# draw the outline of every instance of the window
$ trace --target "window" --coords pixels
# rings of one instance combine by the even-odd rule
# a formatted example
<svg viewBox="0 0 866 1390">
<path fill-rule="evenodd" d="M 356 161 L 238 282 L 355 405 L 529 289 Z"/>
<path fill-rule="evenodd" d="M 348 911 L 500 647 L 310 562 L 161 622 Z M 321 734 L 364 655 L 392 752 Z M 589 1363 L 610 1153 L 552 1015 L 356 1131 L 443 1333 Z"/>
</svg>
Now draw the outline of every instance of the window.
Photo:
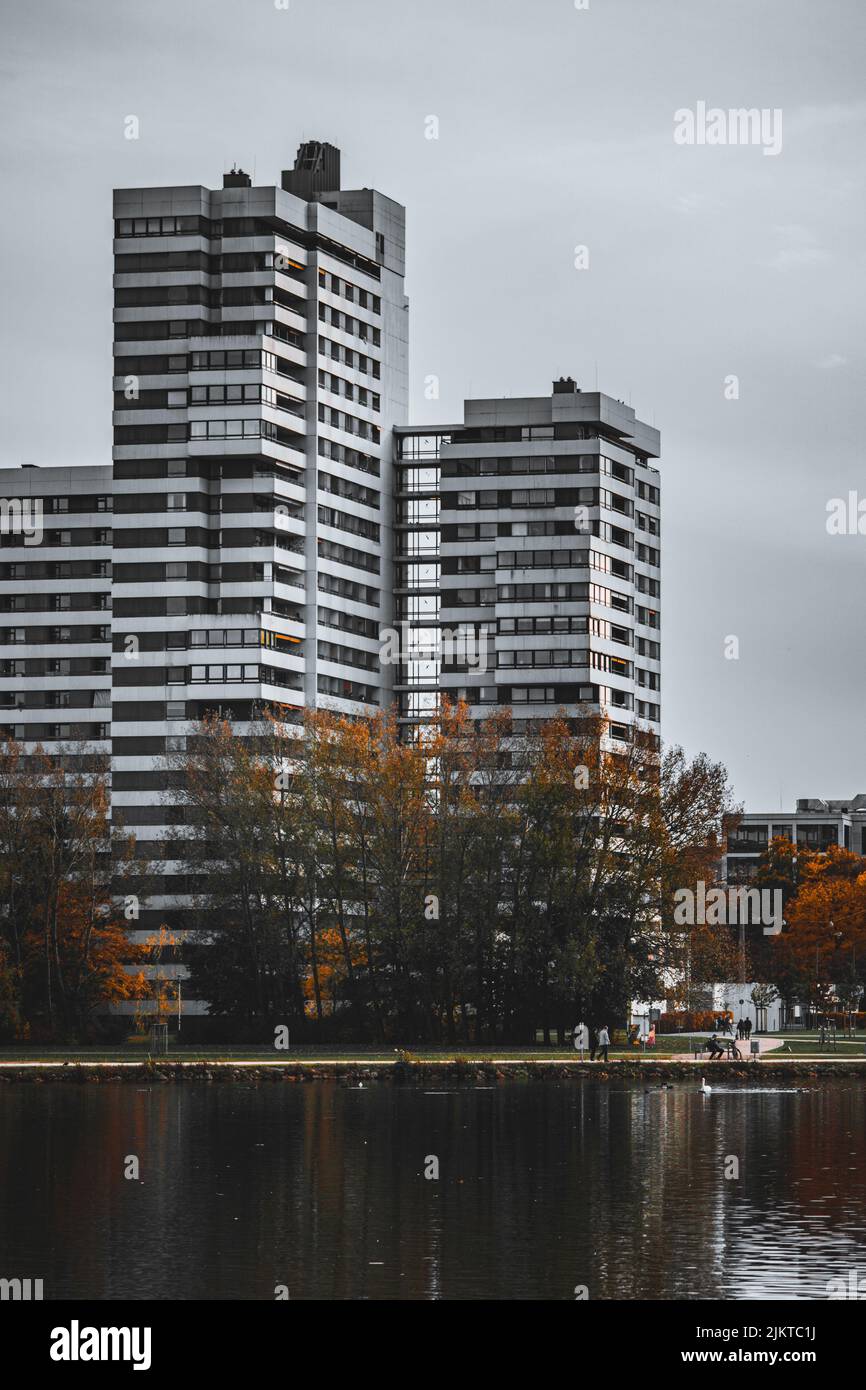
<svg viewBox="0 0 866 1390">
<path fill-rule="evenodd" d="M 731 830 L 727 833 L 728 852 L 753 853 L 761 853 L 767 848 L 768 836 L 768 826 L 764 824 L 755 824 L 745 823 Z"/>
</svg>

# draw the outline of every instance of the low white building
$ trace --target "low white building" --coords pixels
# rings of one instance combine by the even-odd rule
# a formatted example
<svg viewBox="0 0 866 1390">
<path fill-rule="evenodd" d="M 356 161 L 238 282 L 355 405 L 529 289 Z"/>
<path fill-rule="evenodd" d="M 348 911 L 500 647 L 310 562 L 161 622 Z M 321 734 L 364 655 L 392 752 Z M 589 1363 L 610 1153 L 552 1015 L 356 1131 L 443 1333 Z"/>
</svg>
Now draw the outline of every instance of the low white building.
<svg viewBox="0 0 866 1390">
<path fill-rule="evenodd" d="M 770 1003 L 762 1003 L 762 992 L 768 991 L 768 985 L 756 983 L 721 983 L 712 986 L 712 1008 L 720 1012 L 729 1011 L 733 1014 L 735 1026 L 741 1018 L 749 1020 L 756 1031 L 767 1032 L 777 1032 L 782 1028 L 783 1016 L 783 1002 L 777 995 Z M 753 998 L 753 991 L 757 991 L 758 1003 Z"/>
</svg>

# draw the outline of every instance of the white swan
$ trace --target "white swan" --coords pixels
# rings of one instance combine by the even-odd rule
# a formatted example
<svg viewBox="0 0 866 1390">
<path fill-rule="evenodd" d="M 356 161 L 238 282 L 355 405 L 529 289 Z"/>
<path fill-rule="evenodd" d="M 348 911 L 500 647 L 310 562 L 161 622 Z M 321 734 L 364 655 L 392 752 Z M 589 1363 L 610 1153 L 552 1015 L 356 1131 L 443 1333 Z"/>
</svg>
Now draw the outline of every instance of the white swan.
<svg viewBox="0 0 866 1390">
<path fill-rule="evenodd" d="M 700 1089 L 701 1093 L 706 1095 L 711 1094 L 711 1088 L 706 1083 L 705 1078 L 702 1077 L 701 1085 Z"/>
</svg>

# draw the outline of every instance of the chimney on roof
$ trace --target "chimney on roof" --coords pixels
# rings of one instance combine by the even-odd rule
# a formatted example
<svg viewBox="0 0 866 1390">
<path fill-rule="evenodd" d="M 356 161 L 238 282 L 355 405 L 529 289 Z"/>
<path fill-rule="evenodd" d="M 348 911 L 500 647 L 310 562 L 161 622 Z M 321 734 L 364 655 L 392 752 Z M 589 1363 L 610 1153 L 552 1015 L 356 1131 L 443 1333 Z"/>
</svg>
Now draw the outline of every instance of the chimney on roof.
<svg viewBox="0 0 866 1390">
<path fill-rule="evenodd" d="M 284 190 L 308 201 L 313 201 L 320 193 L 340 191 L 341 154 L 338 148 L 328 143 L 319 141 L 306 141 L 299 146 L 293 170 L 282 171 L 281 185 Z"/>
<path fill-rule="evenodd" d="M 233 165 L 232 170 L 223 174 L 223 188 L 242 187 L 251 187 L 251 177 L 241 169 Z"/>
<path fill-rule="evenodd" d="M 553 394 L 578 393 L 580 389 L 572 377 L 560 377 L 558 381 L 553 381 Z"/>
</svg>

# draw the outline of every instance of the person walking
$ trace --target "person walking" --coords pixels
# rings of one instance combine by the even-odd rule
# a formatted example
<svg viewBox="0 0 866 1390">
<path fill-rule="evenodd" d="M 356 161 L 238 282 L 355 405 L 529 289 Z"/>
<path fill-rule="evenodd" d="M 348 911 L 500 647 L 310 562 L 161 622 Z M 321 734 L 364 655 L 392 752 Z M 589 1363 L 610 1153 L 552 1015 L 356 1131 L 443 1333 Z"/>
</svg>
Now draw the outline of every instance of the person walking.
<svg viewBox="0 0 866 1390">
<path fill-rule="evenodd" d="M 589 1044 L 589 1030 L 587 1026 L 584 1022 L 579 1022 L 574 1029 L 574 1047 L 579 1056 L 581 1062 L 585 1061 L 585 1054 Z"/>
<path fill-rule="evenodd" d="M 608 1062 L 608 1049 L 610 1045 L 610 1038 L 608 1029 L 606 1025 L 602 1025 L 598 1033 L 597 1043 L 600 1059 L 606 1063 Z"/>
</svg>

